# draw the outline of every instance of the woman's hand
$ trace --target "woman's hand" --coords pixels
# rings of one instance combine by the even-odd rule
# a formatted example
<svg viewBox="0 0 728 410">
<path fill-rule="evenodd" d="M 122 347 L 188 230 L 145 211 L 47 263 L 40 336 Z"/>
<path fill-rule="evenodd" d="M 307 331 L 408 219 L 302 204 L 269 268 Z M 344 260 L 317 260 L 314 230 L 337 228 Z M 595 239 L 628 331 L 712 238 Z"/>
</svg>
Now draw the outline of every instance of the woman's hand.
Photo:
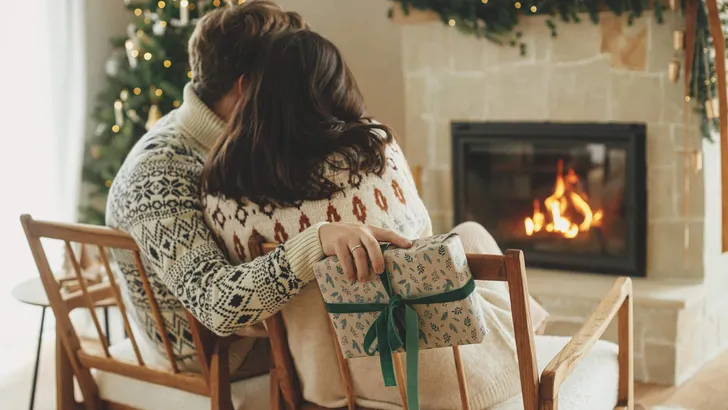
<svg viewBox="0 0 728 410">
<path fill-rule="evenodd" d="M 324 253 L 328 256 L 337 256 L 343 268 L 345 275 L 352 281 L 358 280 L 364 282 L 374 280 L 374 276 L 370 272 L 369 265 L 377 275 L 384 272 L 384 258 L 378 242 L 389 242 L 401 248 L 408 248 L 413 244 L 410 240 L 401 236 L 390 230 L 373 226 L 348 223 L 328 223 L 319 228 L 319 237 Z"/>
</svg>

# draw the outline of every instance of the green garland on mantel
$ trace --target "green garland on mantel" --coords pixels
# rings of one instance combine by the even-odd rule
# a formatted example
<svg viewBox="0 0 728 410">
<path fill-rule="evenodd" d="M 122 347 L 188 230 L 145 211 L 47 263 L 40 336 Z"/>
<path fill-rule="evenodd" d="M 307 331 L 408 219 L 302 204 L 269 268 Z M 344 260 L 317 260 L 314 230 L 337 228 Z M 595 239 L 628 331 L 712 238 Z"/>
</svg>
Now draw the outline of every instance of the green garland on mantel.
<svg viewBox="0 0 728 410">
<path fill-rule="evenodd" d="M 519 19 L 525 16 L 536 15 L 550 15 L 545 23 L 554 37 L 558 36 L 557 21 L 568 23 L 580 23 L 586 13 L 593 24 L 598 24 L 600 11 L 609 10 L 617 15 L 627 15 L 629 25 L 645 12 L 652 10 L 658 23 L 662 25 L 664 12 L 670 12 L 662 1 L 656 0 L 465 0 L 390 0 L 399 4 L 406 16 L 412 8 L 427 11 L 431 11 L 439 15 L 443 23 L 454 27 L 467 34 L 486 39 L 497 44 L 518 47 L 524 56 L 528 51 L 519 28 Z M 691 72 L 689 96 L 694 108 L 702 119 L 700 126 L 702 136 L 712 141 L 718 126 L 718 118 L 708 118 L 705 102 L 712 96 L 716 96 L 716 78 L 712 51 L 713 47 L 707 20 L 707 11 L 703 0 L 697 0 L 701 2 L 698 7 L 694 53 L 694 66 Z M 685 9 L 686 0 L 675 0 L 681 10 Z M 721 14 L 728 9 L 728 4 L 720 4 Z M 389 16 L 393 16 L 393 9 L 390 8 Z"/>
</svg>

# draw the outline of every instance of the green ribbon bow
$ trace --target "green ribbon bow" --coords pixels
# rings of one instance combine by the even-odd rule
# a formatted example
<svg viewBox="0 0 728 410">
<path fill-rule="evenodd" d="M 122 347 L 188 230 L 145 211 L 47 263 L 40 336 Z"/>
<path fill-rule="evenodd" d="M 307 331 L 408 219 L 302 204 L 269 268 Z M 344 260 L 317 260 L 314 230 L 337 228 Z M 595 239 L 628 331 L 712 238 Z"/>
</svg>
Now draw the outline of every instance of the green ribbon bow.
<svg viewBox="0 0 728 410">
<path fill-rule="evenodd" d="M 413 410 L 419 410 L 418 355 L 418 315 L 411 305 L 418 304 L 430 304 L 454 302 L 467 298 L 475 289 L 475 283 L 472 278 L 461 288 L 434 295 L 411 299 L 403 299 L 401 295 L 394 293 L 391 287 L 389 274 L 386 272 L 379 276 L 389 297 L 389 303 L 369 303 L 365 304 L 349 303 L 325 303 L 326 309 L 331 314 L 343 314 L 381 312 L 365 335 L 363 348 L 370 357 L 379 352 L 380 362 L 385 386 L 390 387 L 396 385 L 392 354 L 403 347 L 406 353 L 406 363 L 407 383 L 406 390 L 408 407 Z M 377 345 L 372 347 L 376 339 Z"/>
</svg>

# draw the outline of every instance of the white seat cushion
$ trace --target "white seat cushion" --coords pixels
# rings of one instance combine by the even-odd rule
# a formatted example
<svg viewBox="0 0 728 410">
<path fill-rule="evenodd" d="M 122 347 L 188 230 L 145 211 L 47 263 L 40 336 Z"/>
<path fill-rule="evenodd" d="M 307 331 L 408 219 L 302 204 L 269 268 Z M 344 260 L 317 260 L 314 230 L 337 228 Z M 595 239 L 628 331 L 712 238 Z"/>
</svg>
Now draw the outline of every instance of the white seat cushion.
<svg viewBox="0 0 728 410">
<path fill-rule="evenodd" d="M 94 371 L 94 376 L 99 388 L 99 393 L 102 399 L 144 410 L 170 409 L 181 410 L 193 410 L 210 409 L 210 398 L 164 386 L 154 384 L 102 371 Z M 266 409 L 270 407 L 269 382 L 269 375 L 264 375 L 255 378 L 239 381 L 231 384 L 231 392 L 234 410 L 249 410 Z M 110 347 L 110 352 L 114 358 L 135 363 L 136 359 L 130 339 L 127 339 Z M 142 344 L 140 348 L 145 363 L 156 367 L 171 368 L 166 360 Z"/>
<path fill-rule="evenodd" d="M 559 392 L 559 410 L 613 410 L 617 403 L 618 381 L 618 348 L 615 344 L 604 341 L 598 341 L 592 349 L 567 378 L 562 385 Z M 568 342 L 571 338 L 554 336 L 536 336 L 535 342 L 539 374 Z M 518 396 L 492 408 L 492 410 L 523 410 L 522 398 Z"/>
<path fill-rule="evenodd" d="M 617 403 L 618 375 L 618 347 L 612 343 L 599 341 L 561 386 L 559 394 L 559 410 L 613 410 Z M 98 384 L 100 394 L 103 399 L 141 409 L 155 409 L 168 408 L 178 410 L 197 410 L 210 408 L 210 398 L 167 387 L 153 384 L 102 371 L 97 371 L 93 373 Z M 235 382 L 231 387 L 233 405 L 235 410 L 264 409 L 270 408 L 269 395 L 269 376 L 265 375 L 256 378 Z M 551 336 L 536 336 L 535 341 L 539 374 L 568 342 L 571 338 Z M 114 358 L 134 362 L 135 358 L 131 343 L 128 339 L 109 348 Z M 153 351 L 140 346 L 144 360 L 151 365 L 161 366 L 168 368 L 166 361 Z M 523 410 L 521 396 L 516 397 L 492 408 L 492 410 Z"/>
</svg>

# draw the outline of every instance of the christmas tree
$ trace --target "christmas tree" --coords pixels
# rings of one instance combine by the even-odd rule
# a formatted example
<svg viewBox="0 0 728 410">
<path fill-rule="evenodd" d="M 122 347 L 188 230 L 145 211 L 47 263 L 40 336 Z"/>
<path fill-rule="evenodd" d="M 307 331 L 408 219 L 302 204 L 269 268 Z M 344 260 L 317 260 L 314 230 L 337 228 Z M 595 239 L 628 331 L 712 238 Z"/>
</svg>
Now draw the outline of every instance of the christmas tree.
<svg viewBox="0 0 728 410">
<path fill-rule="evenodd" d="M 131 148 L 158 119 L 181 104 L 183 86 L 193 77 L 188 63 L 187 44 L 196 22 L 203 13 L 219 7 L 231 6 L 232 1 L 178 0 L 125 0 L 127 10 L 134 15 L 134 22 L 128 25 L 126 36 L 111 39 L 114 50 L 106 65 L 108 85 L 99 95 L 92 115 L 98 124 L 92 136 L 87 139 L 82 175 L 84 186 L 84 196 L 80 211 L 81 222 L 104 225 L 106 197 L 114 177 Z M 241 4 L 246 0 L 235 0 L 234 4 Z"/>
</svg>

